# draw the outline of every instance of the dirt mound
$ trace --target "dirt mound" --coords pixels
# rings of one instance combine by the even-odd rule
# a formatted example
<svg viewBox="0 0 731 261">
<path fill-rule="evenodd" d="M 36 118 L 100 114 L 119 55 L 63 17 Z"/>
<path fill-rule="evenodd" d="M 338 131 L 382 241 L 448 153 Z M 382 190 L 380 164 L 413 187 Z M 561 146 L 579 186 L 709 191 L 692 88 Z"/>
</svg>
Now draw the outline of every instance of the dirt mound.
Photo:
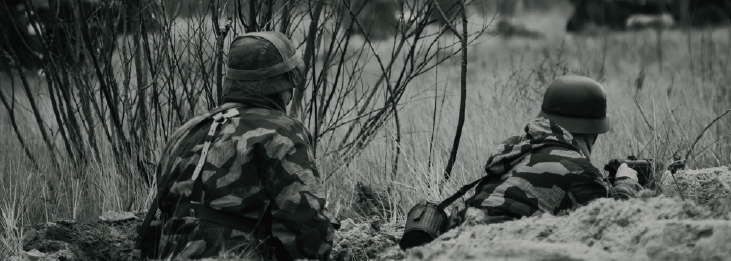
<svg viewBox="0 0 731 261">
<path fill-rule="evenodd" d="M 652 192 L 644 191 L 641 198 L 624 201 L 601 199 L 564 216 L 543 215 L 500 224 L 465 226 L 449 231 L 430 244 L 403 252 L 397 245 L 403 231 L 402 224 L 385 224 L 376 217 L 369 220 L 343 219 L 341 229 L 336 232 L 332 255 L 333 260 L 465 260 L 469 259 L 486 260 L 731 260 L 731 187 L 731 170 L 728 166 L 703 170 L 679 172 L 674 180 L 666 181 L 663 192 L 671 196 L 651 197 Z M 134 249 L 135 227 L 142 222 L 143 213 L 104 213 L 99 221 L 82 224 L 63 220 L 37 225 L 24 233 L 24 254 L 9 258 L 14 261 L 37 260 L 137 260 L 140 251 Z M 679 187 L 687 201 L 679 200 Z"/>
<path fill-rule="evenodd" d="M 711 219 L 714 215 L 709 209 L 687 201 L 681 201 L 661 196 L 662 197 L 634 199 L 626 201 L 617 201 L 610 199 L 600 199 L 566 216 L 555 216 L 547 215 L 498 224 L 489 225 L 463 226 L 446 233 L 431 244 L 410 250 L 405 253 L 406 260 L 444 260 L 465 259 L 494 260 L 731 260 L 731 247 L 727 247 L 731 239 L 731 220 Z M 383 255 L 382 259 L 393 259 Z"/>
<path fill-rule="evenodd" d="M 698 204 L 708 206 L 712 212 L 716 214 L 715 218 L 720 218 L 731 219 L 728 215 L 731 213 L 731 166 L 720 167 L 697 170 L 680 171 L 675 177 L 669 176 L 663 180 L 663 193 L 668 196 L 682 198 L 691 200 Z"/>
<path fill-rule="evenodd" d="M 24 233 L 23 254 L 11 257 L 10 260 L 22 261 L 26 260 L 59 261 L 110 260 L 139 260 L 139 250 L 133 250 L 136 236 L 135 227 L 141 222 L 142 216 L 129 213 L 106 213 L 101 216 L 99 221 L 81 224 L 72 221 L 64 220 L 37 225 Z"/>
<path fill-rule="evenodd" d="M 9 258 L 10 261 L 73 261 L 96 260 L 139 260 L 139 250 L 133 249 L 136 236 L 135 227 L 139 225 L 144 217 L 144 212 L 133 215 L 129 213 L 105 213 L 99 221 L 82 224 L 64 220 L 39 224 L 28 230 L 24 234 L 24 253 Z M 378 219 L 368 222 L 356 222 L 351 219 L 347 219 L 341 222 L 342 226 L 336 233 L 332 255 L 333 260 L 365 260 L 372 259 L 389 247 L 396 245 L 403 231 L 394 224 L 384 224 Z M 209 260 L 240 260 L 238 259 L 205 259 Z"/>
</svg>

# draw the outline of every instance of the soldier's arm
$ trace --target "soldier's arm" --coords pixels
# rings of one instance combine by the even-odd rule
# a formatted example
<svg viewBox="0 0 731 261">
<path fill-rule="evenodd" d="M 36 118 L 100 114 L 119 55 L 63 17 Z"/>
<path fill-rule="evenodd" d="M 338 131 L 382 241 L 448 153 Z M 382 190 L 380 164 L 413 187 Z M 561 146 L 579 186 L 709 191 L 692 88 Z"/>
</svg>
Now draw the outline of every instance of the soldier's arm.
<svg viewBox="0 0 731 261">
<path fill-rule="evenodd" d="M 575 198 L 578 204 L 585 205 L 597 198 L 612 197 L 615 199 L 627 199 L 636 197 L 642 188 L 636 181 L 628 178 L 621 178 L 616 180 L 614 186 L 609 188 L 605 186 L 600 173 L 595 169 L 589 169 L 584 171 L 574 179 L 568 193 Z"/>
<path fill-rule="evenodd" d="M 581 205 L 585 205 L 597 198 L 604 198 L 610 196 L 607 188 L 602 180 L 601 175 L 597 169 L 593 168 L 589 168 L 576 175 L 568 191 L 570 197 L 572 197 L 575 202 Z"/>
<path fill-rule="evenodd" d="M 263 176 L 264 186 L 269 196 L 273 200 L 272 213 L 272 234 L 278 253 L 284 248 L 289 259 L 310 258 L 327 259 L 331 250 L 334 233 L 325 205 L 324 187 L 317 171 L 309 142 L 303 134 L 279 130 L 274 137 L 264 144 L 260 162 L 261 166 L 265 166 Z"/>
<path fill-rule="evenodd" d="M 615 199 L 623 199 L 636 198 L 639 193 L 639 191 L 643 189 L 641 185 L 638 182 L 627 177 L 620 177 L 615 180 L 613 188 L 614 190 L 614 195 L 613 195 Z"/>
</svg>

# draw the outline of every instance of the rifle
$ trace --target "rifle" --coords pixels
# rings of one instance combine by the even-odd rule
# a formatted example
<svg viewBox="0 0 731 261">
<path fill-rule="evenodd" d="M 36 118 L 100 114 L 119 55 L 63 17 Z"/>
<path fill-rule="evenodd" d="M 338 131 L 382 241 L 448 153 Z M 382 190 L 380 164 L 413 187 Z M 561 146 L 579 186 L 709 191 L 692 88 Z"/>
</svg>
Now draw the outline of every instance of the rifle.
<svg viewBox="0 0 731 261">
<path fill-rule="evenodd" d="M 627 159 L 612 159 L 604 166 L 604 170 L 609 171 L 608 179 L 613 186 L 616 179 L 617 170 L 621 164 L 626 163 L 628 167 L 636 171 L 637 171 L 638 183 L 644 187 L 645 186 L 654 182 L 653 168 L 656 170 L 663 169 L 663 165 L 654 161 L 653 159 L 639 159 L 635 156 L 628 156 Z M 677 160 L 667 166 L 667 170 L 670 170 L 673 175 L 676 171 L 685 167 L 684 162 Z"/>
</svg>

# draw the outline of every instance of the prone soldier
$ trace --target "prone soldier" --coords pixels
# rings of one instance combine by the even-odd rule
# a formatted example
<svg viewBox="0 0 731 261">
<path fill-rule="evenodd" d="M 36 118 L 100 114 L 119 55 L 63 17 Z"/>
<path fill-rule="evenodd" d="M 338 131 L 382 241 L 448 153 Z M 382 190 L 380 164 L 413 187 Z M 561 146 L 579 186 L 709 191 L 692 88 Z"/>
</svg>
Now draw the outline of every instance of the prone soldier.
<svg viewBox="0 0 731 261">
<path fill-rule="evenodd" d="M 544 95 L 541 111 L 536 118 L 525 126 L 523 134 L 509 138 L 497 146 L 489 158 L 485 167 L 486 175 L 477 186 L 475 195 L 466 201 L 467 208 L 451 216 L 449 227 L 455 227 L 465 222 L 487 224 L 503 222 L 523 217 L 540 215 L 546 213 L 555 215 L 578 208 L 597 198 L 610 197 L 621 199 L 635 197 L 642 188 L 638 183 L 637 172 L 624 164 L 618 165 L 614 184 L 609 184 L 597 168 L 592 165 L 589 159 L 599 134 L 605 133 L 610 130 L 610 122 L 606 114 L 607 103 L 604 88 L 597 82 L 584 76 L 564 76 L 554 80 L 548 87 Z"/>
</svg>

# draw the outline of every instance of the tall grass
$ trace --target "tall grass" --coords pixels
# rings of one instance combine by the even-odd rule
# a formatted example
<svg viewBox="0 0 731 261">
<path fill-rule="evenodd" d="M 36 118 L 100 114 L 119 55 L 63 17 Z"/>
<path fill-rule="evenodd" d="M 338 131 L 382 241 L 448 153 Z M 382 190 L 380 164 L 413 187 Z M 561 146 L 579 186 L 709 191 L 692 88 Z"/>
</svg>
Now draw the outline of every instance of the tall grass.
<svg viewBox="0 0 731 261">
<path fill-rule="evenodd" d="M 283 7 L 279 1 L 270 1 L 245 10 L 251 17 L 237 16 L 226 23 L 233 25 L 228 37 L 211 29 L 218 24 L 215 5 L 199 8 L 181 18 L 173 7 L 150 4 L 125 6 L 108 1 L 100 16 L 76 19 L 76 23 L 62 23 L 59 28 L 84 37 L 64 39 L 74 60 L 61 55 L 51 55 L 46 40 L 41 41 L 46 59 L 41 72 L 20 67 L 19 57 L 7 34 L 11 30 L 25 30 L 25 26 L 3 28 L 3 72 L 0 76 L 2 102 L 5 108 L 2 129 L 8 133 L 2 141 L 9 149 L 3 154 L 4 168 L 18 162 L 20 168 L 2 170 L 13 177 L 29 176 L 34 178 L 22 181 L 29 187 L 13 195 L 23 195 L 29 199 L 25 212 L 12 216 L 14 224 L 27 224 L 64 218 L 82 221 L 91 220 L 104 211 L 145 211 L 153 196 L 154 179 L 152 170 L 167 136 L 190 117 L 215 106 L 220 90 L 221 63 L 226 59 L 216 55 L 229 44 L 232 38 L 247 31 L 276 30 L 289 35 L 304 55 L 308 70 L 296 93 L 293 114 L 309 125 L 316 143 L 321 139 L 328 151 L 317 153 L 341 166 L 351 161 L 394 116 L 411 81 L 447 60 L 454 52 L 453 44 L 442 40 L 446 30 L 433 25 L 429 13 L 435 2 L 415 2 L 398 8 L 419 15 L 397 18 L 392 37 L 388 41 L 376 42 L 357 31 L 370 24 L 360 22 L 362 8 L 349 6 L 347 2 L 312 1 L 290 1 Z M 468 33 L 472 41 L 485 29 L 484 23 Z M 3 196 L 0 200 L 14 206 L 21 197 Z M 124 34 L 118 35 L 116 23 L 121 16 Z M 7 15 L 13 8 L 2 2 L 0 11 Z M 180 4 L 176 2 L 141 1 L 143 3 Z M 152 17 L 151 12 L 158 18 L 138 22 L 139 17 Z M 99 41 L 90 41 L 91 27 Z M 8 189 L 16 187 L 14 182 L 4 182 Z M 70 17 L 80 16 L 81 12 L 74 12 Z M 84 53 L 86 60 L 74 55 Z M 59 21 L 69 17 L 54 17 Z"/>
<path fill-rule="evenodd" d="M 391 125 L 382 131 L 375 142 L 366 150 L 334 180 L 327 181 L 331 191 L 354 187 L 357 182 L 364 182 L 383 189 L 392 198 L 399 211 L 408 209 L 421 199 L 438 200 L 445 198 L 461 186 L 484 175 L 484 165 L 495 145 L 509 136 L 522 134 L 522 128 L 537 115 L 540 109 L 542 93 L 553 78 L 566 74 L 580 74 L 599 79 L 607 91 L 609 116 L 612 122 L 612 131 L 600 136 L 591 156 L 592 163 L 600 169 L 612 158 L 625 158 L 632 155 L 642 158 L 651 158 L 665 166 L 674 161 L 673 156 L 689 156 L 686 167 L 692 169 L 731 164 L 731 120 L 728 116 L 721 118 L 704 133 L 691 152 L 694 141 L 711 122 L 731 107 L 728 84 L 731 54 L 725 51 L 730 45 L 728 28 L 694 31 L 689 37 L 685 31 L 671 30 L 663 33 L 662 46 L 664 52 L 662 72 L 656 57 L 654 31 L 615 32 L 602 36 L 568 35 L 562 41 L 550 42 L 494 38 L 472 47 L 468 83 L 467 122 L 453 176 L 442 192 L 438 190 L 457 116 L 459 71 L 458 60 L 440 68 L 437 73 L 419 78 L 411 95 L 413 102 L 407 103 L 400 109 L 403 120 L 401 146 L 404 164 L 395 181 L 388 178 L 391 147 L 396 146 L 393 138 L 395 127 Z M 352 190 L 345 190 L 340 198 L 345 208 L 355 195 Z M 658 182 L 672 178 L 668 172 L 656 170 Z M 437 124 L 433 142 L 431 129 L 435 119 Z M 403 216 L 390 214 L 396 221 Z M 431 118 L 435 109 L 437 118 Z M 692 38 L 689 46 L 686 37 Z M 436 153 L 430 158 L 430 150 Z"/>
</svg>

